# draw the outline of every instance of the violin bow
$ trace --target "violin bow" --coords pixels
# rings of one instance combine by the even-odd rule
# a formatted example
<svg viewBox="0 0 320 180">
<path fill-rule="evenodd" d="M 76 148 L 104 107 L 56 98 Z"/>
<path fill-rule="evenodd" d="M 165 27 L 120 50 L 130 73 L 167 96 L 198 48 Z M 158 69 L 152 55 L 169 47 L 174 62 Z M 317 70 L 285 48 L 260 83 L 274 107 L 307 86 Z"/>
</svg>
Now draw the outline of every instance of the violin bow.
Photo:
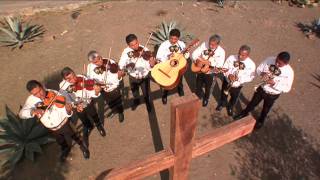
<svg viewBox="0 0 320 180">
<path fill-rule="evenodd" d="M 152 35 L 153 35 L 153 32 L 151 32 L 142 50 L 142 51 L 134 64 L 134 67 L 138 61 L 141 57 L 143 52 L 146 51 L 144 49 L 144 47 L 145 49 L 148 44 L 150 40 Z"/>
<path fill-rule="evenodd" d="M 64 82 L 59 90 L 54 97 L 50 102 L 46 109 L 45 109 L 44 113 L 46 113 L 56 99 L 63 86 L 67 83 L 66 82 L 65 80 Z"/>
<path fill-rule="evenodd" d="M 85 83 L 85 78 L 86 74 L 85 76 L 86 68 L 86 64 L 83 64 L 83 74 L 84 78 L 83 76 L 82 89 L 82 101 L 84 97 Z"/>
<path fill-rule="evenodd" d="M 106 68 L 104 79 L 105 86 L 107 86 L 107 78 L 108 66 L 110 62 L 111 58 L 111 54 L 113 42 L 112 40 L 112 44 L 110 48 L 109 47 L 108 60 L 106 66 L 105 64 Z"/>
<path fill-rule="evenodd" d="M 144 46 L 142 52 L 139 56 L 138 58 L 139 58 L 143 55 L 141 54 L 146 50 L 144 48 L 146 48 L 153 34 L 153 32 L 151 32 L 147 40 L 145 45 Z"/>
</svg>

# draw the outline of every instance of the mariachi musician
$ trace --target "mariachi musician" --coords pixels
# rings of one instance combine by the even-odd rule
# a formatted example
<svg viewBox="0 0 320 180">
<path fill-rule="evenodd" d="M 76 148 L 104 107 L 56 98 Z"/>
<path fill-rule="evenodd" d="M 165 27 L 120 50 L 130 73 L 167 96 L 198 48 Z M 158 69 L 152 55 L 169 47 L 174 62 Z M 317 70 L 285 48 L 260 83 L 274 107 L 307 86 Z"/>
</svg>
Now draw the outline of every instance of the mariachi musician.
<svg viewBox="0 0 320 180">
<path fill-rule="evenodd" d="M 211 36 L 207 42 L 204 42 L 197 48 L 195 50 L 192 54 L 192 58 L 194 62 L 196 65 L 200 63 L 201 62 L 209 61 L 210 70 L 208 72 L 204 73 L 198 73 L 196 79 L 196 94 L 200 99 L 202 95 L 202 86 L 205 85 L 205 91 L 202 104 L 203 106 L 207 106 L 210 95 L 210 90 L 216 75 L 221 72 L 225 59 L 225 50 L 219 45 L 221 40 L 220 36 L 215 34 Z"/>
<path fill-rule="evenodd" d="M 128 46 L 124 49 L 121 55 L 119 62 L 119 68 L 121 69 L 121 73 L 123 76 L 126 70 L 129 75 L 129 81 L 131 89 L 134 99 L 134 103 L 131 110 L 135 110 L 140 103 L 139 96 L 139 86 L 142 90 L 148 112 L 151 112 L 152 108 L 150 102 L 151 102 L 150 97 L 150 78 L 149 73 L 151 69 L 156 63 L 155 59 L 150 51 L 144 46 L 140 44 L 136 35 L 134 34 L 128 34 L 125 39 Z M 150 36 L 146 44 L 147 45 L 151 35 Z"/>
<path fill-rule="evenodd" d="M 241 113 L 234 117 L 235 121 L 236 120 L 240 119 L 248 115 L 248 113 L 252 111 L 262 100 L 264 101 L 262 110 L 260 116 L 257 120 L 255 125 L 255 129 L 258 129 L 262 127 L 264 123 L 268 113 L 271 109 L 274 103 L 279 97 L 283 93 L 287 93 L 291 90 L 294 78 L 294 72 L 289 64 L 290 58 L 290 54 L 285 51 L 280 53 L 275 57 L 268 57 L 258 66 L 256 71 L 258 76 L 262 77 L 262 82 L 257 86 L 254 94 L 251 100 L 245 109 Z"/>
<path fill-rule="evenodd" d="M 230 55 L 226 60 L 223 67 L 229 70 L 223 74 L 224 76 L 221 91 L 220 97 L 220 101 L 215 109 L 220 112 L 226 105 L 228 115 L 233 117 L 233 108 L 236 103 L 244 83 L 250 82 L 254 79 L 255 73 L 255 64 L 249 56 L 251 49 L 248 45 L 242 45 L 239 50 L 238 55 Z M 228 96 L 230 93 L 231 99 L 227 103 Z"/>
<path fill-rule="evenodd" d="M 120 82 L 122 79 L 122 77 L 117 64 L 114 60 L 110 59 L 103 58 L 95 51 L 90 51 L 88 54 L 88 61 L 90 62 L 87 67 L 87 77 L 94 80 L 100 84 L 103 84 L 103 87 L 101 93 L 104 98 L 110 109 L 114 109 L 118 112 L 119 116 L 119 121 L 123 123 L 124 117 L 123 111 L 124 113 L 124 111 L 122 103 L 122 99 L 119 86 Z"/>
<path fill-rule="evenodd" d="M 100 94 L 101 89 L 100 85 L 96 84 L 94 80 L 89 79 L 83 75 L 76 75 L 74 71 L 70 67 L 66 67 L 62 69 L 61 74 L 63 80 L 60 84 L 60 88 L 66 93 L 68 98 L 76 107 L 76 111 L 77 115 L 81 120 L 84 127 L 83 130 L 83 135 L 85 143 L 89 145 L 88 139 L 91 131 L 94 127 L 90 120 L 90 118 L 93 120 L 95 125 L 101 136 L 105 137 L 106 133 L 105 130 L 99 117 L 96 109 L 92 100 L 93 98 L 97 98 Z"/>
<path fill-rule="evenodd" d="M 186 47 L 185 43 L 184 42 L 179 40 L 180 36 L 180 31 L 177 29 L 172 29 L 169 33 L 169 40 L 167 40 L 161 43 L 157 52 L 156 59 L 160 61 L 161 62 L 168 61 L 166 60 L 170 59 L 170 55 L 174 53 L 181 53 Z M 183 96 L 184 94 L 183 88 L 182 77 L 177 87 L 179 96 Z M 167 102 L 168 90 L 163 90 L 162 98 L 162 102 L 163 104 L 167 104 Z M 185 56 L 187 58 L 189 57 L 189 53 L 186 53 Z"/>
<path fill-rule="evenodd" d="M 89 151 L 86 145 L 82 142 L 80 138 L 70 125 L 69 117 L 73 116 L 72 115 L 72 107 L 70 103 L 67 103 L 64 96 L 60 96 L 58 92 L 50 89 L 46 89 L 41 83 L 35 80 L 31 80 L 26 83 L 26 88 L 30 94 L 22 108 L 19 113 L 19 117 L 22 119 L 27 119 L 35 117 L 39 119 L 42 124 L 53 134 L 57 142 L 60 145 L 61 149 L 60 161 L 64 162 L 71 150 L 71 146 L 67 142 L 68 139 L 72 139 L 78 144 L 83 153 L 84 158 L 89 158 Z"/>
</svg>

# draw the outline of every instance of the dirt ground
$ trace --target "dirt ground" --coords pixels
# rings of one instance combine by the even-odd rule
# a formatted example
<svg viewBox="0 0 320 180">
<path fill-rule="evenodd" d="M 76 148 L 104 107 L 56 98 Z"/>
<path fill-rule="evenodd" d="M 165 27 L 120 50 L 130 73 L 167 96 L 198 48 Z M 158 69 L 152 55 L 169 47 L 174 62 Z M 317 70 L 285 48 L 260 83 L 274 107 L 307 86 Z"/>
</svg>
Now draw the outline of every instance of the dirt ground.
<svg viewBox="0 0 320 180">
<path fill-rule="evenodd" d="M 320 75 L 319 56 L 320 38 L 307 39 L 295 25 L 299 22 L 306 23 L 320 17 L 319 8 L 299 8 L 276 4 L 268 1 L 242 1 L 237 8 L 227 6 L 223 9 L 208 1 L 201 1 L 197 3 L 193 1 L 182 2 L 178 1 L 119 1 L 96 4 L 81 8 L 79 17 L 75 20 L 70 17 L 71 11 L 43 13 L 28 17 L 33 23 L 42 24 L 47 29 L 43 41 L 27 44 L 20 50 L 11 50 L 1 46 L 0 89 L 0 115 L 4 116 L 4 104 L 16 111 L 23 104 L 28 94 L 24 86 L 29 79 L 45 80 L 52 87 L 56 87 L 59 78 L 55 73 L 67 65 L 81 73 L 82 63 L 87 63 L 86 56 L 89 51 L 94 49 L 107 56 L 110 47 L 112 47 L 112 57 L 119 59 L 121 52 L 126 45 L 124 39 L 127 34 L 136 33 L 143 44 L 147 40 L 148 33 L 164 20 L 177 20 L 191 33 L 203 41 L 216 32 L 222 36 L 222 45 L 228 55 L 235 54 L 242 44 L 249 44 L 252 48 L 251 56 L 257 65 L 267 57 L 287 49 L 292 55 L 291 64 L 295 72 L 293 88 L 290 93 L 282 95 L 277 101 L 263 129 L 237 141 L 224 146 L 192 161 L 189 177 L 196 180 L 227 179 L 320 179 L 320 128 L 319 124 L 320 82 L 315 77 Z M 13 174 L 13 179 L 93 179 L 103 176 L 102 172 L 112 168 L 123 166 L 169 146 L 170 105 L 162 105 L 159 86 L 151 82 L 153 103 L 156 111 L 148 115 L 144 103 L 134 111 L 130 110 L 131 100 L 127 76 L 124 83 L 125 122 L 119 123 L 116 116 L 104 119 L 107 135 L 104 139 L 94 130 L 90 137 L 91 159 L 84 160 L 78 146 L 74 147 L 66 164 L 58 163 L 59 149 L 55 143 L 46 147 L 44 154 L 39 156 L 35 163 L 26 160 L 19 164 Z M 196 137 L 232 121 L 223 109 L 222 113 L 215 112 L 221 82 L 219 79 L 214 88 L 208 107 L 200 108 Z M 253 95 L 253 88 L 258 79 L 244 87 L 236 110 L 240 111 Z M 184 82 L 194 91 L 195 75 L 187 72 Z M 166 179 L 168 174 L 164 172 L 145 179 Z M 169 101 L 178 95 L 174 94 L 169 97 Z M 259 108 L 253 114 L 260 112 Z M 57 37 L 53 41 L 52 36 Z"/>
</svg>

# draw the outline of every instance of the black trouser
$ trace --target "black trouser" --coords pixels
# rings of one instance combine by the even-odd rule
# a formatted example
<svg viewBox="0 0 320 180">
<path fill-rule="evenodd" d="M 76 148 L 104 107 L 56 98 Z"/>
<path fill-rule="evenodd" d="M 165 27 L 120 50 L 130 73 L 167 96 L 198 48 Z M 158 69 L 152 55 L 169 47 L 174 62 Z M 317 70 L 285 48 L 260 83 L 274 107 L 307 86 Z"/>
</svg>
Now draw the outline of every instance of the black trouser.
<svg viewBox="0 0 320 180">
<path fill-rule="evenodd" d="M 199 73 L 201 74 L 197 74 L 196 81 L 196 94 L 200 99 L 202 95 L 202 87 L 204 83 L 205 87 L 204 99 L 206 99 L 208 100 L 210 96 L 210 90 L 213 83 L 214 78 L 214 74 L 209 74 Z"/>
<path fill-rule="evenodd" d="M 106 102 L 108 105 L 110 109 L 114 110 L 119 113 L 123 113 L 124 109 L 123 108 L 122 102 L 122 98 L 119 86 L 118 88 L 117 88 L 110 92 L 107 92 L 103 91 L 103 93 L 102 93 Z"/>
<path fill-rule="evenodd" d="M 224 92 L 225 89 L 226 91 L 230 83 L 226 80 L 226 76 L 225 78 L 224 76 L 221 90 L 220 99 L 220 105 L 225 106 L 228 108 L 232 109 L 233 107 L 236 103 L 238 99 L 239 95 L 241 91 L 242 86 L 236 87 L 232 87 L 229 89 L 229 93 L 231 97 L 228 103 L 228 94 L 227 96 Z"/>
<path fill-rule="evenodd" d="M 70 123 L 69 119 L 61 128 L 55 131 L 50 131 L 53 135 L 55 138 L 57 142 L 61 147 L 62 151 L 66 150 L 71 148 L 71 144 L 68 144 L 68 140 L 69 140 L 73 139 L 75 142 L 81 146 L 82 146 L 82 142 L 79 136 L 72 128 L 70 124 Z"/>
<path fill-rule="evenodd" d="M 101 125 L 101 121 L 100 120 L 96 109 L 92 100 L 84 109 L 82 112 L 77 112 L 77 115 L 80 119 L 81 120 L 84 127 L 83 129 L 84 131 L 89 130 L 93 128 L 93 125 L 90 119 L 91 118 L 94 122 L 94 123 L 97 127 Z"/>
<path fill-rule="evenodd" d="M 180 81 L 177 87 L 179 95 L 181 91 L 182 93 L 183 91 L 183 84 L 182 80 L 183 82 L 183 77 L 181 77 Z M 168 95 L 169 90 L 167 90 L 163 89 L 162 96 L 163 97 L 167 97 Z"/>
<path fill-rule="evenodd" d="M 150 80 L 149 76 L 146 77 L 142 79 L 137 79 L 133 77 L 129 76 L 129 81 L 132 93 L 135 100 L 137 100 L 138 99 L 140 94 L 139 91 L 139 86 L 142 90 L 143 94 L 146 101 L 146 103 L 148 103 L 150 102 L 150 98 L 149 94 L 150 90 Z"/>
<path fill-rule="evenodd" d="M 262 89 L 261 85 L 260 87 L 258 87 L 251 100 L 247 106 L 242 112 L 243 114 L 247 114 L 253 110 L 262 100 L 264 100 L 263 107 L 259 118 L 258 121 L 259 122 L 263 123 L 265 121 L 265 117 L 266 119 L 268 113 L 272 107 L 275 101 L 280 95 L 281 94 L 275 95 L 268 94 Z"/>
</svg>

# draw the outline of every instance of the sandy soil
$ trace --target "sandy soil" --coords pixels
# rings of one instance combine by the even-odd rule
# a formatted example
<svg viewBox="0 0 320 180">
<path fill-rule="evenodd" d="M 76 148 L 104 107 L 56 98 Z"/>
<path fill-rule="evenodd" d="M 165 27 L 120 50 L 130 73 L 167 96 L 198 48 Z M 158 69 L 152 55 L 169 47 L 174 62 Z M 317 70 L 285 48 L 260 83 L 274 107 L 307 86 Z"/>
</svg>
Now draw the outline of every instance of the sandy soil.
<svg viewBox="0 0 320 180">
<path fill-rule="evenodd" d="M 217 179 L 320 179 L 320 171 L 319 134 L 320 130 L 319 121 L 320 117 L 319 108 L 320 103 L 319 88 L 320 82 L 312 75 L 319 75 L 320 39 L 316 38 L 311 40 L 304 37 L 295 24 L 299 22 L 307 23 L 319 17 L 319 8 L 309 8 L 301 9 L 277 4 L 267 1 L 260 2 L 250 1 L 241 2 L 238 8 L 227 7 L 222 9 L 212 2 L 202 1 L 198 3 L 192 2 L 169 1 L 161 2 L 121 1 L 123 2 L 108 2 L 79 8 L 80 16 L 75 20 L 70 17 L 71 11 L 42 13 L 28 18 L 34 23 L 42 24 L 47 30 L 43 41 L 25 45 L 21 50 L 11 50 L 1 46 L 0 88 L 1 96 L 0 114 L 4 115 L 4 104 L 8 104 L 16 112 L 28 94 L 25 89 L 25 83 L 31 79 L 46 80 L 54 88 L 59 78 L 54 74 L 66 65 L 81 73 L 82 63 L 86 63 L 86 54 L 94 48 L 106 56 L 112 45 L 112 57 L 118 58 L 125 45 L 124 37 L 129 33 L 136 33 L 142 42 L 146 41 L 148 32 L 154 29 L 162 21 L 178 20 L 192 34 L 204 41 L 211 35 L 217 33 L 223 36 L 223 45 L 228 55 L 234 54 L 242 44 L 249 44 L 252 48 L 252 58 L 258 65 L 266 56 L 275 55 L 280 51 L 287 50 L 292 54 L 292 66 L 295 71 L 295 79 L 292 91 L 288 94 L 281 95 L 269 117 L 265 127 L 257 133 L 225 146 L 192 161 L 190 179 L 204 180 Z M 105 119 L 105 126 L 108 131 L 106 138 L 101 138 L 95 130 L 90 137 L 91 160 L 84 160 L 79 149 L 75 146 L 67 163 L 61 165 L 58 161 L 59 150 L 56 143 L 47 147 L 45 153 L 37 158 L 37 162 L 33 163 L 26 160 L 19 164 L 14 172 L 13 179 L 94 179 L 102 172 L 111 168 L 119 167 L 169 146 L 170 105 L 162 105 L 158 86 L 152 82 L 152 97 L 156 111 L 148 115 L 144 103 L 134 111 L 130 110 L 131 97 L 126 76 L 124 89 L 125 99 L 125 122 L 119 123 L 116 116 Z M 232 121 L 226 114 L 225 109 L 220 113 L 215 112 L 216 100 L 219 96 L 220 79 L 218 81 L 208 106 L 200 110 L 199 120 L 196 134 L 198 136 Z M 256 80 L 243 88 L 243 92 L 237 107 L 238 112 L 250 99 L 253 92 L 253 85 L 259 82 Z M 194 74 L 187 73 L 185 80 L 193 90 L 195 82 Z M 167 174 L 164 172 L 145 179 L 166 179 Z M 159 16 L 159 11 L 165 11 L 164 15 Z M 178 95 L 169 96 L 169 101 Z M 63 36 L 59 35 L 64 31 L 68 31 Z M 56 39 L 52 40 L 53 35 Z"/>
</svg>

